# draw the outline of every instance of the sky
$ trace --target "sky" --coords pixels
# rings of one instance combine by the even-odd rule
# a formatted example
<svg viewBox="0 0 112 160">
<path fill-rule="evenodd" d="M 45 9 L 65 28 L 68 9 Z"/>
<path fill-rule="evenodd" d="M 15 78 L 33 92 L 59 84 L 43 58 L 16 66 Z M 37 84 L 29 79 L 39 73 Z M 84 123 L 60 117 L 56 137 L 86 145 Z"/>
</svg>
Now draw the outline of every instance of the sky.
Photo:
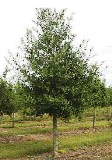
<svg viewBox="0 0 112 160">
<path fill-rule="evenodd" d="M 101 67 L 101 71 L 103 75 L 103 77 L 106 81 L 107 86 L 108 85 L 112 84 L 112 29 L 112 1 L 110 0 L 55 0 L 4 0 L 0 0 L 0 73 L 2 73 L 4 69 L 6 64 L 5 57 L 8 57 L 9 54 L 8 51 L 14 53 L 17 51 L 17 47 L 20 45 L 21 37 L 24 37 L 26 30 L 26 28 L 31 28 L 33 24 L 31 21 L 35 19 L 35 8 L 46 7 L 55 8 L 59 10 L 65 8 L 71 13 L 74 13 L 74 16 L 72 24 L 73 24 L 73 30 L 76 35 L 77 33 L 77 37 L 76 40 L 80 42 L 84 39 L 89 41 L 91 47 L 93 47 L 93 51 L 96 56 L 94 57 L 94 61 L 97 61 L 100 65 L 103 61 L 103 66 Z"/>
</svg>

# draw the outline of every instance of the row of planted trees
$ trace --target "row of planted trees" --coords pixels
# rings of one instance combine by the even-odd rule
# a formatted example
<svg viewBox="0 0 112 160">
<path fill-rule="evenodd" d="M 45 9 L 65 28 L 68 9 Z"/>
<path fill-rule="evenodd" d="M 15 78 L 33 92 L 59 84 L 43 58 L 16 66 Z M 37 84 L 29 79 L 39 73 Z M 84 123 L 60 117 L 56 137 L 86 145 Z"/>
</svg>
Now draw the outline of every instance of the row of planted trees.
<svg viewBox="0 0 112 160">
<path fill-rule="evenodd" d="M 70 24 L 71 18 L 67 18 L 64 10 L 58 12 L 54 9 L 55 10 L 48 9 L 36 9 L 36 19 L 34 22 L 34 27 L 26 32 L 26 36 L 22 39 L 21 44 L 20 50 L 17 54 L 10 57 L 10 62 L 17 74 L 21 89 L 16 88 L 16 95 L 20 95 L 16 97 L 16 101 L 14 100 L 15 96 L 12 96 L 12 103 L 7 103 L 8 107 L 10 104 L 13 109 L 13 112 L 16 112 L 15 108 L 19 105 L 21 107 L 26 104 L 30 104 L 33 110 L 41 114 L 47 113 L 53 117 L 53 134 L 54 158 L 56 157 L 58 149 L 57 117 L 61 117 L 63 119 L 69 118 L 73 115 L 78 116 L 88 107 L 94 107 L 94 113 L 97 106 L 105 106 L 109 101 L 109 94 L 107 94 L 104 82 L 101 80 L 100 76 L 99 69 L 96 64 L 90 64 L 91 50 L 88 49 L 86 40 L 76 47 L 74 44 L 75 35 L 71 33 L 72 28 Z M 9 94 L 10 96 L 15 92 L 15 88 L 16 87 L 12 86 L 11 90 L 9 89 Z M 5 112 L 4 107 L 6 105 L 0 102 L 1 111 Z M 10 89 L 10 84 L 6 84 Z M 14 109 L 12 104 L 14 104 Z M 95 116 L 94 121 L 95 123 Z"/>
<path fill-rule="evenodd" d="M 12 119 L 12 127 L 14 127 L 14 113 L 17 112 L 17 111 L 19 107 L 18 104 L 19 106 L 18 101 L 18 96 L 16 92 L 17 91 L 15 87 L 15 86 L 10 83 L 8 83 L 4 77 L 1 77 L 0 80 L 0 117 L 1 121 L 4 114 L 9 115 Z"/>
<path fill-rule="evenodd" d="M 0 119 L 2 119 L 3 114 L 6 114 L 12 116 L 13 119 L 14 117 L 14 112 L 16 112 L 16 107 L 15 102 L 16 104 L 15 98 L 15 94 L 13 88 L 11 84 L 7 84 L 9 83 L 5 80 L 6 79 L 0 78 Z M 13 123 L 12 126 L 14 125 Z"/>
<path fill-rule="evenodd" d="M 37 116 L 41 116 L 43 114 L 39 114 L 38 109 L 39 108 L 35 105 L 34 100 L 30 95 L 26 94 L 24 89 L 21 84 L 17 83 L 13 85 L 6 81 L 5 79 L 1 78 L 0 81 L 0 120 L 2 120 L 3 114 L 8 115 L 13 118 L 12 121 L 13 121 L 12 126 L 13 128 L 14 126 L 14 113 L 18 113 L 17 112 L 22 116 L 23 120 L 27 119 L 31 120 L 29 119 L 35 120 Z M 99 88 L 97 92 L 100 92 L 100 96 L 101 94 L 105 100 L 106 101 L 101 101 L 101 103 L 99 103 L 99 100 L 96 96 L 95 92 L 94 90 L 92 98 L 94 98 L 91 103 L 92 103 L 92 105 L 84 109 L 87 113 L 87 116 L 91 117 L 93 114 L 93 128 L 95 128 L 95 124 L 97 116 L 97 110 L 99 110 L 98 113 L 99 118 L 102 116 L 103 119 L 108 119 L 106 120 L 110 121 L 112 117 L 111 109 L 112 101 L 112 88 L 110 87 L 106 88 L 103 82 L 103 88 L 102 88 Z M 77 116 L 77 117 L 80 121 L 83 117 L 83 114 L 80 112 Z M 93 103 L 96 103 L 96 106 L 95 104 L 93 105 Z M 102 89 L 103 89 L 103 93 L 102 90 Z M 88 113 L 90 114 L 89 116 Z M 96 101 L 97 99 L 98 101 Z M 84 114 L 86 114 L 85 112 Z M 100 112 L 102 113 L 99 113 Z"/>
<path fill-rule="evenodd" d="M 35 110 L 33 101 L 31 96 L 27 95 L 24 89 L 20 83 L 17 83 L 13 84 L 7 81 L 6 78 L 2 77 L 0 79 L 0 120 L 2 120 L 3 116 L 6 115 L 10 116 L 12 123 L 12 127 L 14 127 L 15 117 L 16 113 L 19 112 L 24 116 L 29 114 L 29 116 L 34 115 L 35 115 L 36 111 Z"/>
</svg>

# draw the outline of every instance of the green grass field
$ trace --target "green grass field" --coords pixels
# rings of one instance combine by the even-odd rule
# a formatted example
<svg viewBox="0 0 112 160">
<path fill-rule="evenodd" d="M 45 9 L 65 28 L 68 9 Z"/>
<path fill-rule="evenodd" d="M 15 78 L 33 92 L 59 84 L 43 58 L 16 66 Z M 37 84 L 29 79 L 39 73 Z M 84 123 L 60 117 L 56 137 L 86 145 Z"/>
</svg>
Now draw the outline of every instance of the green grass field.
<svg viewBox="0 0 112 160">
<path fill-rule="evenodd" d="M 81 158 L 87 159 L 87 158 L 91 160 L 100 158 L 101 159 L 108 160 L 112 159 L 112 129 L 108 121 L 104 119 L 102 120 L 98 119 L 96 123 L 96 127 L 95 131 L 92 127 L 92 122 L 87 116 L 87 119 L 82 119 L 82 121 L 77 121 L 79 120 L 73 118 L 68 122 L 63 122 L 63 121 L 59 119 L 58 122 L 59 144 L 59 150 L 60 160 L 63 159 L 64 156 L 69 158 L 69 157 L 73 156 L 73 159 L 77 158 L 77 159 L 81 160 Z M 26 160 L 27 159 L 31 159 L 32 155 L 36 157 L 36 159 L 41 159 L 41 156 L 43 160 L 51 159 L 52 155 L 52 147 L 53 149 L 52 140 L 52 118 L 48 116 L 44 116 L 46 117 L 40 118 L 38 116 L 37 120 L 33 121 L 16 121 L 15 123 L 15 127 L 11 129 L 11 123 L 6 117 L 6 122 L 4 117 L 3 121 L 1 121 L 0 128 L 0 159 L 10 159 L 22 158 Z M 86 111 L 85 116 L 87 113 Z"/>
</svg>

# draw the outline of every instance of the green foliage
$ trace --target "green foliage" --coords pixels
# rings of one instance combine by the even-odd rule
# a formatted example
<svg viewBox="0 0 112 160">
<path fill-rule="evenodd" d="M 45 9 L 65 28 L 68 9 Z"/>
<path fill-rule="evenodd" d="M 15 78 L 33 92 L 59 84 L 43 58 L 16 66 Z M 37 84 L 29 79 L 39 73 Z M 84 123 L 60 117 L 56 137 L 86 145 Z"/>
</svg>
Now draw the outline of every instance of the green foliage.
<svg viewBox="0 0 112 160">
<path fill-rule="evenodd" d="M 22 41 L 22 54 L 17 54 L 15 59 L 13 58 L 14 63 L 16 68 L 16 70 L 20 71 L 20 78 L 23 85 L 32 98 L 35 102 L 34 108 L 40 114 L 48 113 L 51 115 L 57 114 L 58 117 L 69 118 L 74 113 L 77 117 L 84 109 L 84 108 L 88 106 L 90 93 L 89 94 L 89 89 L 93 87 L 92 85 L 92 80 L 96 75 L 96 71 L 92 67 L 88 66 L 89 60 L 86 56 L 87 45 L 85 41 L 82 42 L 79 47 L 74 48 L 73 43 L 75 35 L 71 34 L 71 27 L 70 22 L 71 18 L 66 18 L 65 13 L 65 9 L 60 12 L 48 8 L 46 9 L 36 9 L 36 16 L 35 27 L 31 30 L 27 30 L 26 37 Z M 18 62 L 20 57 L 21 63 Z M 93 83 L 94 85 L 97 83 Z"/>
<path fill-rule="evenodd" d="M 23 117 L 27 116 L 31 116 L 36 114 L 35 103 L 34 99 L 31 97 L 29 93 L 27 93 L 27 91 L 23 86 L 23 85 L 18 82 L 19 83 L 17 83 L 13 86 L 15 91 L 16 97 L 16 104 L 18 107 L 19 111 L 23 116 Z"/>
<path fill-rule="evenodd" d="M 89 82 L 91 83 L 89 90 L 89 103 L 90 101 L 89 105 L 93 107 L 104 107 L 106 104 L 106 96 L 107 98 L 106 94 L 106 90 L 105 83 L 102 81 L 101 80 L 98 66 L 94 65 L 92 66 L 92 70 L 90 70 L 90 74 L 91 76 L 89 77 L 93 79 Z"/>
<path fill-rule="evenodd" d="M 112 87 L 111 86 L 107 88 L 106 89 L 107 99 L 106 100 L 107 104 L 105 105 L 109 107 L 110 106 L 112 106 Z"/>
<path fill-rule="evenodd" d="M 2 113 L 10 115 L 14 112 L 16 112 L 16 107 L 15 96 L 13 88 L 14 87 L 5 80 L 1 78 L 0 81 L 0 110 Z"/>
</svg>

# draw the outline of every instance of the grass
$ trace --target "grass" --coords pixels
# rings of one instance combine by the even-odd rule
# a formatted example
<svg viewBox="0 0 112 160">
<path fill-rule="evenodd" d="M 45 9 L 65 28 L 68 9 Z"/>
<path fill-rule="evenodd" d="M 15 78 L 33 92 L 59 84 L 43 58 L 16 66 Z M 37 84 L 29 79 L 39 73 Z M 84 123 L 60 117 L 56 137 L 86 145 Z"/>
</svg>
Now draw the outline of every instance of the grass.
<svg viewBox="0 0 112 160">
<path fill-rule="evenodd" d="M 96 109 L 96 113 L 97 117 L 96 117 L 98 121 L 101 120 L 107 120 L 108 118 L 108 112 L 111 112 L 112 114 L 112 106 L 110 107 L 100 107 L 102 108 L 98 107 Z M 83 112 L 82 118 L 84 121 L 87 120 L 91 120 L 91 119 L 93 116 L 93 108 L 87 108 L 89 109 L 85 110 L 85 112 Z"/>
<path fill-rule="evenodd" d="M 58 130 L 61 136 L 59 136 L 59 149 L 60 153 L 66 153 L 70 150 L 77 150 L 86 146 L 87 147 L 92 146 L 96 146 L 96 147 L 100 145 L 112 143 L 112 129 L 110 128 L 109 127 L 109 123 L 105 120 L 99 120 L 100 119 L 99 117 L 97 122 L 96 121 L 96 126 L 98 129 L 101 128 L 100 132 L 93 132 L 92 127 L 92 120 L 89 116 L 89 122 L 88 120 L 88 116 L 87 119 L 82 119 L 81 123 L 75 118 L 72 119 L 68 122 L 63 122 L 63 121 L 59 119 L 58 122 Z M 48 136 L 52 134 L 52 121 L 51 117 L 46 116 L 43 118 L 39 118 L 38 117 L 36 121 L 21 121 L 16 120 L 15 127 L 16 128 L 11 128 L 11 122 L 8 121 L 8 116 L 5 122 L 5 117 L 4 119 L 0 125 L 0 138 L 8 138 L 19 135 L 25 135 L 29 136 L 33 134 L 37 135 L 41 133 L 43 137 L 47 135 Z M 52 144 L 52 139 L 48 138 L 49 139 L 44 138 L 46 139 L 37 140 L 33 140 L 35 139 L 28 141 L 25 140 L 20 142 L 14 141 L 16 142 L 2 142 L 0 145 L 0 159 L 7 158 L 15 158 L 31 156 L 44 153 L 46 152 L 50 152 L 51 153 L 53 147 Z M 98 115 L 100 115 L 105 111 L 104 107 L 100 112 L 98 109 Z M 88 113 L 93 111 L 91 109 L 89 112 L 83 113 L 86 115 L 84 116 L 93 114 Z M 64 136 L 63 137 L 63 132 L 65 132 L 69 133 L 68 135 Z M 79 130 L 76 133 L 75 130 Z M 74 133 L 73 135 L 70 133 Z M 88 132 L 84 131 L 87 130 Z"/>
<path fill-rule="evenodd" d="M 69 131 L 67 130 L 71 131 L 69 130 L 79 129 L 86 128 L 84 129 L 91 128 L 92 128 L 92 122 L 90 121 L 83 122 L 79 122 L 75 121 L 77 122 L 68 123 L 67 122 L 65 126 L 65 124 L 61 125 L 63 124 L 59 125 L 59 131 Z M 103 121 L 97 121 L 96 123 L 96 127 L 108 127 L 109 125 L 110 124 L 106 121 L 102 120 Z"/>
<path fill-rule="evenodd" d="M 86 135 L 74 136 L 64 137 L 60 139 L 60 146 L 63 150 L 65 148 L 68 149 L 77 149 L 77 148 L 85 146 L 98 145 L 105 143 L 112 142 L 112 133 L 110 129 L 108 132 L 94 133 L 90 133 L 92 134 Z"/>
<path fill-rule="evenodd" d="M 26 128 L 5 128 L 4 131 L 0 132 L 0 135 L 1 137 L 6 136 L 10 136 L 21 135 L 36 134 L 53 133 L 52 132 L 52 128 L 48 128 L 44 127 L 46 128 L 38 127 L 30 127 Z"/>
<path fill-rule="evenodd" d="M 10 158 L 21 157 L 31 155 L 35 155 L 51 151 L 52 149 L 52 140 L 41 140 L 39 141 L 31 141 L 27 142 L 27 141 L 19 143 L 15 142 L 15 143 L 8 144 L 10 143 L 3 144 L 0 144 L 0 157 L 1 159 L 6 158 Z M 59 143 L 60 141 L 59 147 L 60 145 L 60 150 L 64 151 L 64 150 L 68 151 L 69 150 L 79 149 L 80 147 L 96 145 L 100 145 L 105 143 L 112 142 L 112 134 L 111 130 L 108 130 L 108 132 L 94 133 L 89 134 L 88 136 L 86 135 L 69 136 L 63 137 L 63 136 L 59 138 Z"/>
<path fill-rule="evenodd" d="M 0 159 L 7 158 L 17 158 L 25 156 L 35 155 L 51 151 L 52 147 L 52 143 L 49 141 L 44 141 L 40 140 L 42 141 L 38 141 L 24 142 L 19 143 L 7 144 L 0 144 Z"/>
<path fill-rule="evenodd" d="M 15 128 L 11 128 L 10 126 L 6 125 L 1 126 L 0 128 L 3 128 L 3 130 L 0 134 L 1 137 L 6 136 L 22 135 L 35 134 L 43 134 L 48 133 L 52 134 L 52 123 L 51 125 L 49 121 L 44 122 L 46 121 L 42 122 L 44 123 L 40 122 L 41 123 L 34 121 L 36 122 L 32 121 L 30 122 L 20 123 L 16 123 Z M 68 131 L 72 131 L 76 129 L 81 129 L 79 130 L 90 128 L 92 128 L 92 123 L 91 121 L 83 122 L 79 122 L 65 123 L 59 120 L 59 123 L 58 128 L 59 132 Z M 97 123 L 96 121 L 96 126 L 99 127 L 108 127 L 109 125 L 107 121 L 98 121 Z"/>
</svg>

